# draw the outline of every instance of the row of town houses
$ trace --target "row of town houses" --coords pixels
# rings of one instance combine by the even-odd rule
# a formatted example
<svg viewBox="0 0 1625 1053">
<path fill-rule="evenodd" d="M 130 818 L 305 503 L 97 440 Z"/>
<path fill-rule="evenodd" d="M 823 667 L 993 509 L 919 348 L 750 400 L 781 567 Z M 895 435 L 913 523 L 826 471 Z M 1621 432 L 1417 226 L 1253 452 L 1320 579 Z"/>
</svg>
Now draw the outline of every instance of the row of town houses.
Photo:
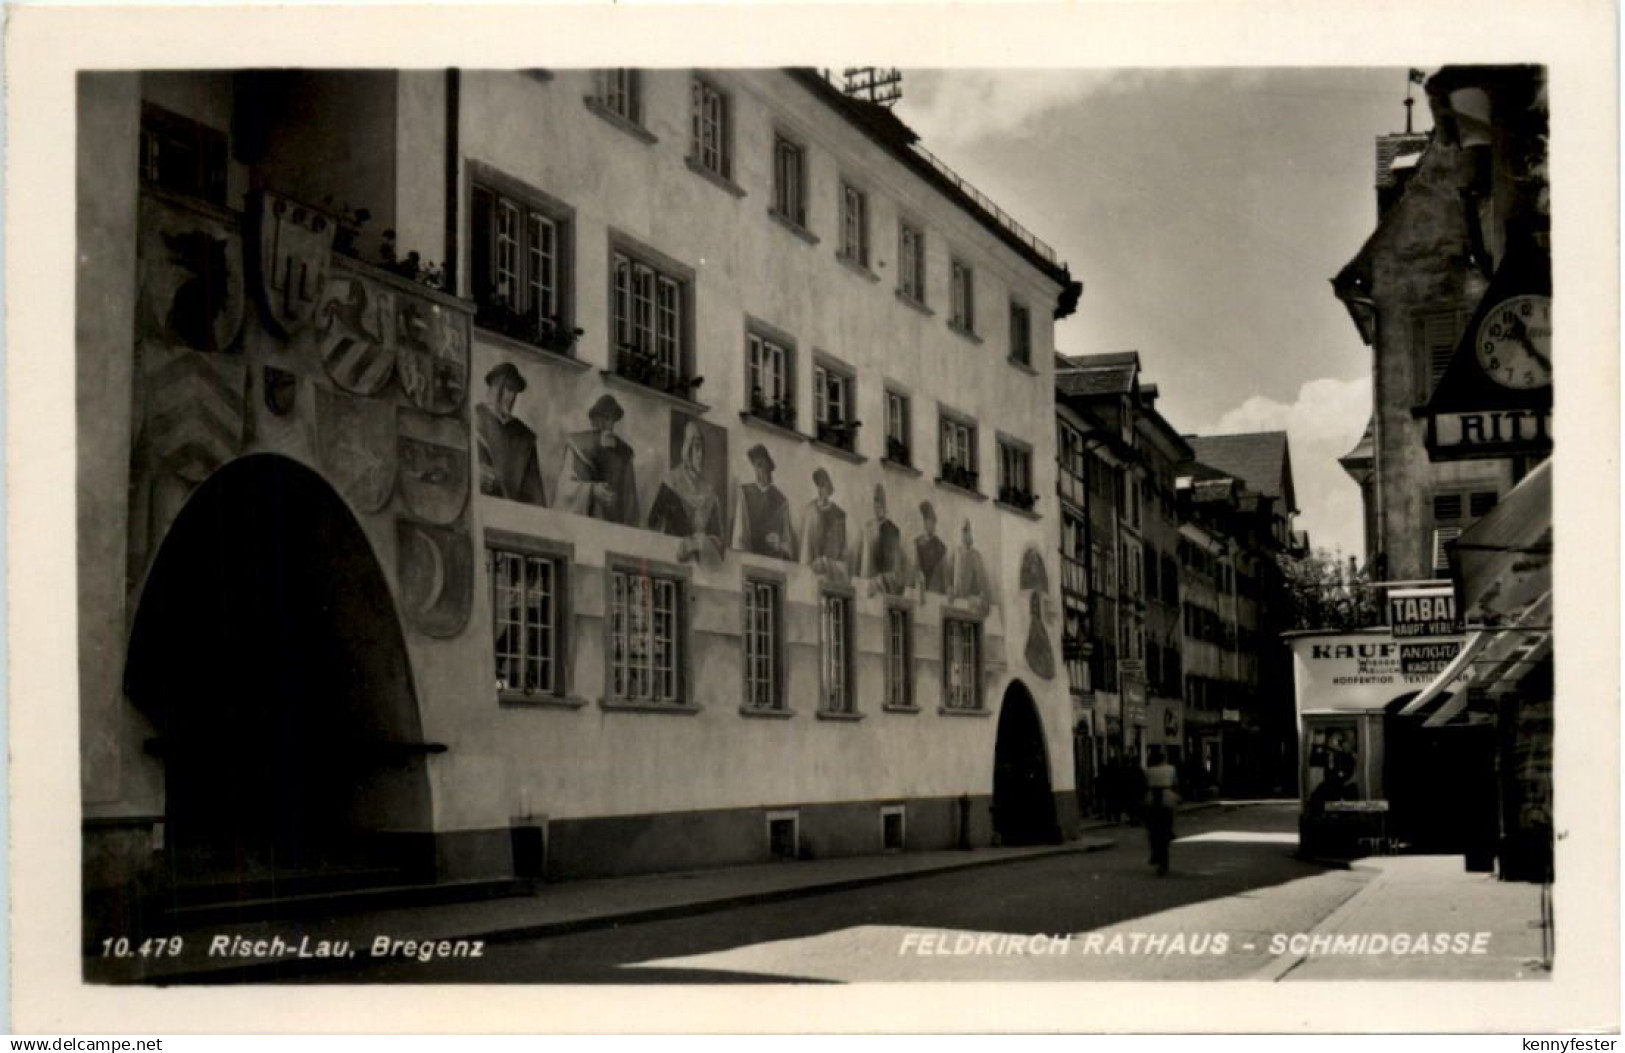
<svg viewBox="0 0 1625 1053">
<path fill-rule="evenodd" d="M 87 73 L 79 88 L 79 266 L 80 715 L 86 888 L 103 920 L 159 900 L 204 902 L 315 879 L 386 883 L 574 877 L 806 857 L 1054 840 L 1119 800 L 1124 767 L 1165 748 L 1196 792 L 1292 791 L 1296 726 L 1282 647 L 1282 561 L 1302 551 L 1285 433 L 1187 436 L 1160 415 L 1136 354 L 1060 355 L 1056 324 L 1074 314 L 1082 288 L 1052 249 L 931 155 L 895 114 L 810 70 L 495 70 Z"/>
</svg>

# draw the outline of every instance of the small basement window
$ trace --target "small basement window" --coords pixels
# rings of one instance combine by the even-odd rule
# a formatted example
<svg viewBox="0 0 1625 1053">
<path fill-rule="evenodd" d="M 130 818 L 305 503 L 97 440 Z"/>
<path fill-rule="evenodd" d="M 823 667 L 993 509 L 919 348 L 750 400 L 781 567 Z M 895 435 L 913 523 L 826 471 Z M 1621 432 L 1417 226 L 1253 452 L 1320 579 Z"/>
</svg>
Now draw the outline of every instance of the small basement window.
<svg viewBox="0 0 1625 1053">
<path fill-rule="evenodd" d="M 768 851 L 770 859 L 779 860 L 796 860 L 799 855 L 799 819 L 797 811 L 769 812 L 767 816 Z"/>
<path fill-rule="evenodd" d="M 882 850 L 889 852 L 899 852 L 903 850 L 905 834 L 905 808 L 901 806 L 885 806 L 880 809 Z"/>
</svg>

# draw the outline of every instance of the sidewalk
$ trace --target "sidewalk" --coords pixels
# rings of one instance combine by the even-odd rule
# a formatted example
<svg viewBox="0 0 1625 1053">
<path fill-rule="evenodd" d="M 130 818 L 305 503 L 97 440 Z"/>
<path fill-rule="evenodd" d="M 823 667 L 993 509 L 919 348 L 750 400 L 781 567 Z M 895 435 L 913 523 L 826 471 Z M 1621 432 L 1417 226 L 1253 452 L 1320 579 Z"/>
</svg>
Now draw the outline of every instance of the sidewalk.
<svg viewBox="0 0 1625 1053">
<path fill-rule="evenodd" d="M 134 952 L 130 958 L 85 957 L 85 980 L 94 983 L 198 983 L 262 982 L 370 963 L 376 940 L 410 940 L 419 945 L 459 941 L 508 942 L 665 919 L 874 885 L 940 873 L 1110 848 L 1115 840 L 1097 833 L 1106 824 L 1088 824 L 1079 838 L 1061 845 L 910 853 L 774 863 L 732 868 L 544 884 L 532 895 L 437 905 L 351 912 L 326 918 L 227 923 L 140 934 L 156 938 L 180 937 L 182 952 L 175 956 L 140 956 L 140 939 L 131 936 Z M 208 952 L 223 943 L 228 948 L 247 948 L 250 957 Z M 268 941 L 256 953 L 255 942 Z"/>
<path fill-rule="evenodd" d="M 1542 964 L 1541 886 L 1498 880 L 1492 875 L 1465 872 L 1461 856 L 1368 857 L 1351 863 L 1353 870 L 1375 872 L 1371 880 L 1355 895 L 1261 970 L 1257 978 L 1269 980 L 1497 980 L 1542 979 L 1550 975 Z M 1422 952 L 1415 945 L 1424 937 Z"/>
</svg>

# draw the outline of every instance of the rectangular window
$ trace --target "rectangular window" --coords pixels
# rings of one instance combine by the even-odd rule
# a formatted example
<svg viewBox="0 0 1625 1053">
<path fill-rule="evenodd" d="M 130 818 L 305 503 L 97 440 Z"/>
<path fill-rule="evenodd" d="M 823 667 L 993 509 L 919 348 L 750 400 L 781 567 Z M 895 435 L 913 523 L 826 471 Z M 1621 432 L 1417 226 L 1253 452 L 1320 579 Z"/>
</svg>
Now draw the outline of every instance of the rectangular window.
<svg viewBox="0 0 1625 1053">
<path fill-rule="evenodd" d="M 844 714 L 853 712 L 851 665 L 851 619 L 850 600 L 844 596 L 825 594 L 820 598 L 820 630 L 821 708 L 826 712 Z"/>
<path fill-rule="evenodd" d="M 143 102 L 140 131 L 140 174 L 144 181 L 167 190 L 223 206 L 227 197 L 228 142 L 225 133 L 152 104 Z"/>
<path fill-rule="evenodd" d="M 805 152 L 800 145 L 777 133 L 774 140 L 773 179 L 773 210 L 780 217 L 798 226 L 805 226 Z"/>
<path fill-rule="evenodd" d="M 1020 509 L 1031 510 L 1036 503 L 1036 495 L 1032 490 L 1031 449 L 1002 439 L 998 442 L 999 458 L 999 501 Z"/>
<path fill-rule="evenodd" d="M 500 694 L 563 695 L 561 598 L 564 574 L 560 559 L 491 546 L 487 551 L 487 571 L 492 605 L 496 685 Z"/>
<path fill-rule="evenodd" d="M 925 289 L 925 245 L 923 232 L 905 221 L 899 224 L 899 293 L 910 300 L 922 305 L 926 302 Z"/>
<path fill-rule="evenodd" d="M 944 668 L 945 706 L 951 709 L 976 710 L 981 708 L 980 670 L 980 623 L 947 617 L 944 621 Z"/>
<path fill-rule="evenodd" d="M 787 427 L 794 427 L 793 392 L 793 350 L 788 343 L 750 331 L 747 335 L 747 383 L 752 413 Z"/>
<path fill-rule="evenodd" d="M 885 396 L 886 414 L 886 459 L 898 465 L 911 465 L 911 448 L 910 407 L 908 395 L 888 389 Z"/>
<path fill-rule="evenodd" d="M 1010 305 L 1010 357 L 1015 361 L 1025 365 L 1031 363 L 1031 310 L 1025 305 L 1012 301 Z"/>
<path fill-rule="evenodd" d="M 615 368 L 618 375 L 685 396 L 695 383 L 690 379 L 685 343 L 686 281 L 627 252 L 616 249 L 612 254 L 611 331 L 615 349 Z"/>
<path fill-rule="evenodd" d="M 849 451 L 854 450 L 857 424 L 854 418 L 855 396 L 855 381 L 852 374 L 830 365 L 819 363 L 814 366 L 814 403 L 816 428 L 815 435 L 819 441 Z"/>
<path fill-rule="evenodd" d="M 849 183 L 842 182 L 841 191 L 841 233 L 840 254 L 843 259 L 864 267 L 869 266 L 869 241 L 867 195 Z"/>
<path fill-rule="evenodd" d="M 634 69 L 603 69 L 595 72 L 595 101 L 607 111 L 635 125 L 642 125 L 642 88 L 640 72 Z"/>
<path fill-rule="evenodd" d="M 744 654 L 746 685 L 746 705 L 753 708 L 774 710 L 783 709 L 781 641 L 781 616 L 780 587 L 777 583 L 746 579 L 744 587 Z"/>
<path fill-rule="evenodd" d="M 570 353 L 576 339 L 567 318 L 566 260 L 567 220 L 555 209 L 546 211 L 528 200 L 476 183 L 472 190 L 471 287 L 477 304 L 476 325 L 557 352 Z"/>
<path fill-rule="evenodd" d="M 908 609 L 901 607 L 888 607 L 886 614 L 886 676 L 885 705 L 896 708 L 909 708 L 912 704 L 912 616 Z"/>
<path fill-rule="evenodd" d="M 719 88 L 704 79 L 696 77 L 691 86 L 691 160 L 705 170 L 725 179 L 731 178 L 730 124 L 729 99 Z"/>
<path fill-rule="evenodd" d="M 681 703 L 681 601 L 683 590 L 681 581 L 618 567 L 610 571 L 609 637 L 610 649 L 610 696 L 615 700 L 662 703 Z"/>
<path fill-rule="evenodd" d="M 1417 373 L 1425 382 L 1419 385 L 1418 402 L 1430 397 L 1447 367 L 1458 343 L 1463 325 L 1461 313 L 1453 309 L 1423 312 L 1413 316 L 1412 337 L 1419 364 Z"/>
<path fill-rule="evenodd" d="M 1488 514 L 1496 506 L 1498 498 L 1496 492 L 1475 492 L 1470 495 L 1469 511 L 1472 517 L 1476 519 Z"/>
<path fill-rule="evenodd" d="M 957 418 L 944 415 L 939 420 L 941 477 L 945 481 L 969 490 L 977 490 L 976 451 L 975 426 Z"/>
<path fill-rule="evenodd" d="M 1451 560 L 1450 545 L 1458 539 L 1462 532 L 1462 527 L 1440 527 L 1433 530 L 1432 545 L 1432 570 L 1437 573 L 1449 573 L 1452 564 Z"/>
<path fill-rule="evenodd" d="M 950 324 L 966 332 L 975 332 L 973 271 L 968 265 L 958 260 L 953 260 L 951 266 L 950 299 Z"/>
<path fill-rule="evenodd" d="M 1462 517 L 1463 501 L 1461 494 L 1442 494 L 1433 496 L 1433 514 L 1436 522 L 1449 522 L 1458 520 Z"/>
</svg>

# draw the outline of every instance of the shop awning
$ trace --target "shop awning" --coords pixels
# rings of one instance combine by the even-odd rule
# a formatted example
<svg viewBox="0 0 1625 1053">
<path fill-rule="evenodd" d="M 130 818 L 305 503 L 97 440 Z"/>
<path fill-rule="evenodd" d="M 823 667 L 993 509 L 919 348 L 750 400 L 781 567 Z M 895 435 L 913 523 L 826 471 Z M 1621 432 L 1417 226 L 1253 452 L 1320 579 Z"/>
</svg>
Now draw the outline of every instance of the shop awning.
<svg viewBox="0 0 1625 1053">
<path fill-rule="evenodd" d="M 1551 650 L 1551 593 L 1547 593 L 1521 612 L 1518 625 L 1497 629 L 1484 629 L 1471 634 L 1459 653 L 1432 682 L 1400 711 L 1400 715 L 1415 715 L 1455 683 L 1465 678 L 1462 688 L 1426 719 L 1424 727 L 1439 727 L 1464 711 L 1469 701 L 1468 686 L 1486 690 L 1502 682 L 1515 683 Z"/>
<path fill-rule="evenodd" d="M 1490 633 L 1480 632 L 1470 635 L 1456 656 L 1430 683 L 1399 711 L 1399 716 L 1408 716 L 1416 714 L 1425 708 L 1467 671 L 1473 659 L 1490 641 Z M 1460 697 L 1465 700 L 1465 692 L 1460 692 Z"/>
<path fill-rule="evenodd" d="M 1467 626 L 1497 627 L 1521 623 L 1548 625 L 1550 621 L 1533 623 L 1523 617 L 1529 606 L 1550 593 L 1552 524 L 1551 463 L 1549 458 L 1521 481 L 1490 512 L 1461 534 L 1454 547 L 1454 562 L 1460 584 L 1459 609 Z"/>
</svg>

